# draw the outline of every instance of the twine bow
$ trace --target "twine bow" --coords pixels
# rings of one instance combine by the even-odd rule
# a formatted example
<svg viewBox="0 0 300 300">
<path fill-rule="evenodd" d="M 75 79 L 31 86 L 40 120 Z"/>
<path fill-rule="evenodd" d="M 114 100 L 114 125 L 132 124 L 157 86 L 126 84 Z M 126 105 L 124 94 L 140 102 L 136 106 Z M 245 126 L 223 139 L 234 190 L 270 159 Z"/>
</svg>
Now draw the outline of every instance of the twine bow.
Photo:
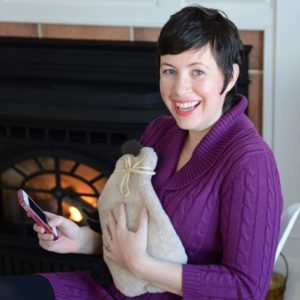
<svg viewBox="0 0 300 300">
<path fill-rule="evenodd" d="M 132 167 L 132 161 L 130 156 L 128 154 L 125 159 L 125 171 L 126 171 L 120 185 L 120 191 L 123 196 L 127 197 L 130 193 L 129 186 L 130 174 L 133 173 L 145 175 L 155 175 L 155 173 L 150 167 L 144 166 L 140 166 L 143 161 L 143 159 L 138 160 Z"/>
</svg>

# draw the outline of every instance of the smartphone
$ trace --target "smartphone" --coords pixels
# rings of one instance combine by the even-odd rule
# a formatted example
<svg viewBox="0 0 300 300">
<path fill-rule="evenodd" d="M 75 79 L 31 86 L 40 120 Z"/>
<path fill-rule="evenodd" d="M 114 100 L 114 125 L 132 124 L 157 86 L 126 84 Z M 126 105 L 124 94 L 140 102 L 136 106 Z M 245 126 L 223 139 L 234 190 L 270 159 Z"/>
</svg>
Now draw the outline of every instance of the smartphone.
<svg viewBox="0 0 300 300">
<path fill-rule="evenodd" d="M 47 216 L 41 209 L 30 197 L 24 190 L 20 189 L 17 193 L 19 202 L 21 206 L 26 211 L 27 215 L 33 219 L 38 225 L 44 228 L 46 233 L 52 234 L 54 236 L 54 240 L 58 239 L 59 235 L 57 230 L 56 227 L 50 227 L 48 224 L 49 219 Z"/>
</svg>

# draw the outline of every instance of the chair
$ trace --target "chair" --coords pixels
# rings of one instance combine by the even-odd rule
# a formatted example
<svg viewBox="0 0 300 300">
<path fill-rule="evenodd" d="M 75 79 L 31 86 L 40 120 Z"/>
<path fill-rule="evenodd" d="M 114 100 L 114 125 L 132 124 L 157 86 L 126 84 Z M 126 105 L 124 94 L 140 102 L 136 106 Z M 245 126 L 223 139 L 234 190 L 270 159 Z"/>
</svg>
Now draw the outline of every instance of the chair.
<svg viewBox="0 0 300 300">
<path fill-rule="evenodd" d="M 279 237 L 279 242 L 276 251 L 275 259 L 274 266 L 280 254 L 284 262 L 286 271 L 286 275 L 281 275 L 283 274 L 277 272 L 273 272 L 268 293 L 264 300 L 284 299 L 284 295 L 289 272 L 288 268 L 288 264 L 286 258 L 281 252 L 293 227 L 296 220 L 300 211 L 300 203 L 295 203 L 286 208 L 283 212 L 281 216 L 280 232 Z"/>
<path fill-rule="evenodd" d="M 281 225 L 279 237 L 279 241 L 276 252 L 274 265 L 275 264 L 282 250 L 291 231 L 298 216 L 300 212 L 300 203 L 295 203 L 286 208 L 283 212 L 281 218 Z"/>
</svg>

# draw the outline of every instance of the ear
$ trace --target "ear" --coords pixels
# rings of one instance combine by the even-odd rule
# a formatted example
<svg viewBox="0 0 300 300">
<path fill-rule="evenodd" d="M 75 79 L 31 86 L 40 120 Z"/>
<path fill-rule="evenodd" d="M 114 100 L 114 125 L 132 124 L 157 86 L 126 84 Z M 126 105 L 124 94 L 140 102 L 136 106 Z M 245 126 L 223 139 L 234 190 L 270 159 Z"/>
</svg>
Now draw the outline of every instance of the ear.
<svg viewBox="0 0 300 300">
<path fill-rule="evenodd" d="M 240 69 L 238 64 L 233 64 L 233 71 L 232 76 L 224 92 L 225 92 L 226 95 L 227 93 L 228 92 L 229 92 L 236 83 L 237 80 L 240 73 Z"/>
</svg>

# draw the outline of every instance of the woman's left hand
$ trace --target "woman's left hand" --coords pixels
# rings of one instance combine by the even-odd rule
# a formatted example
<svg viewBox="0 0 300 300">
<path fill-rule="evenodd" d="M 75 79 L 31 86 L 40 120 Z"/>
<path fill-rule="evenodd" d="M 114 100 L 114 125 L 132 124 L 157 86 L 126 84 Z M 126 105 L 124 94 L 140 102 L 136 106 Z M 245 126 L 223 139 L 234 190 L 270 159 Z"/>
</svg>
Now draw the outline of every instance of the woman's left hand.
<svg viewBox="0 0 300 300">
<path fill-rule="evenodd" d="M 127 224 L 125 208 L 125 204 L 121 203 L 119 206 L 117 221 L 111 211 L 109 211 L 108 218 L 108 223 L 103 233 L 103 252 L 104 256 L 126 269 L 138 277 L 138 271 L 141 267 L 143 260 L 149 256 L 146 251 L 147 247 L 148 221 L 148 216 L 147 209 L 144 207 L 141 212 L 140 217 L 139 225 L 136 232 L 129 231 L 126 224 Z"/>
</svg>

